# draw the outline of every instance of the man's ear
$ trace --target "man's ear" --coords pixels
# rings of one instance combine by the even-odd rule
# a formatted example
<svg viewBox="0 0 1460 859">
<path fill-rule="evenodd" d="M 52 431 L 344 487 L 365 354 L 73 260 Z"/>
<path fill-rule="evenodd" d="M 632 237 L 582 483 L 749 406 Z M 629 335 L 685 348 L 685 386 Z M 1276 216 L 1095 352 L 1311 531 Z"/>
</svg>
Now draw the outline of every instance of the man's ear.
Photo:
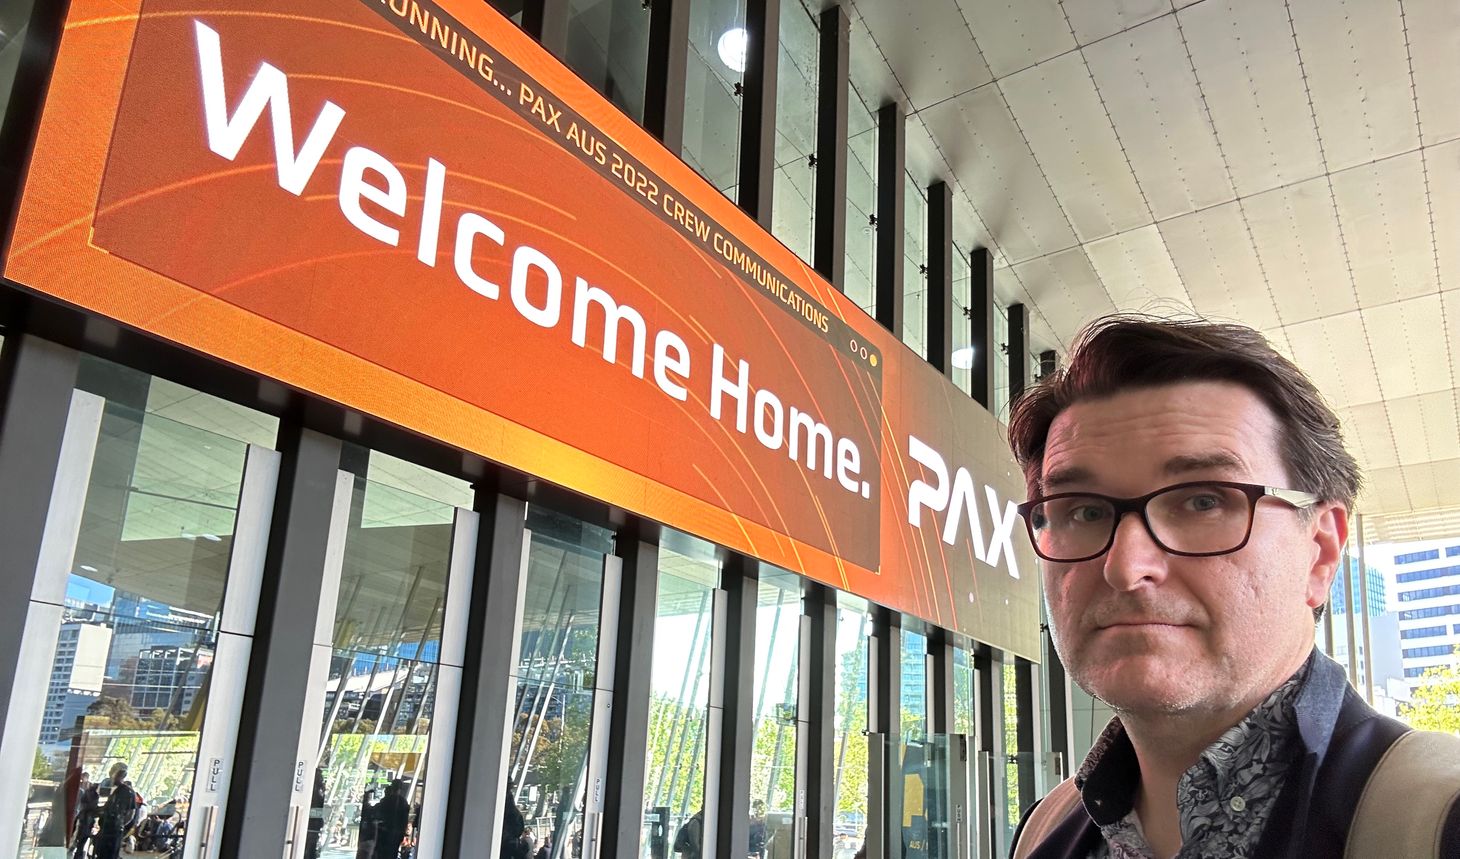
<svg viewBox="0 0 1460 859">
<path fill-rule="evenodd" d="M 1313 507 L 1308 527 L 1311 533 L 1312 551 L 1307 583 L 1307 603 L 1310 608 L 1316 608 L 1324 604 L 1329 596 L 1349 533 L 1348 511 L 1341 502 L 1327 502 Z"/>
</svg>

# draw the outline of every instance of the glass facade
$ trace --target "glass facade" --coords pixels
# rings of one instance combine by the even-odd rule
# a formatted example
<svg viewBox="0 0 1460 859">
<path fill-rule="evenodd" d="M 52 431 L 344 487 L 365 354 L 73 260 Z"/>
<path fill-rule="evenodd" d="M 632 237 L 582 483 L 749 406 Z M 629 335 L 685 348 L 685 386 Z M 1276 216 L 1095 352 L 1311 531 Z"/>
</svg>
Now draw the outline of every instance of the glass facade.
<svg viewBox="0 0 1460 859">
<path fill-rule="evenodd" d="M 33 737 L 34 761 L 19 857 L 39 857 L 81 843 L 101 855 L 124 835 L 104 811 L 125 783 L 154 807 L 168 811 L 169 842 L 181 845 L 187 836 L 175 825 L 188 816 L 200 769 L 199 760 L 228 589 L 229 564 L 250 440 L 272 445 L 276 424 L 271 418 L 109 362 L 85 358 L 80 369 L 78 389 L 101 399 L 101 410 L 63 602 L 47 634 L 54 646 L 48 684 L 23 705 L 40 711 L 40 735 Z M 232 434 L 216 433 L 221 415 L 238 417 Z"/>
<path fill-rule="evenodd" d="M 709 749 L 711 668 L 715 642 L 715 607 L 721 569 L 713 545 L 678 532 L 666 531 L 661 544 L 654 624 L 654 656 L 649 711 L 643 829 L 639 854 L 646 859 L 659 859 L 703 847 L 706 764 Z"/>
<path fill-rule="evenodd" d="M 517 666 L 512 679 L 516 704 L 514 722 L 508 746 L 508 800 L 520 812 L 523 828 L 517 837 L 529 856 L 547 845 L 550 851 L 582 851 L 585 838 L 585 793 L 594 715 L 605 557 L 612 551 L 613 532 L 534 505 L 529 508 L 527 527 L 531 535 L 524 588 Z M 502 851 L 513 850 L 506 831 Z"/>
<path fill-rule="evenodd" d="M 646 86 L 650 7 L 639 0 L 569 0 L 567 43 L 565 63 L 628 115 L 638 121 L 643 120 Z"/>
<path fill-rule="evenodd" d="M 866 603 L 851 597 L 844 597 L 837 613 L 837 639 L 835 677 L 835 719 L 834 750 L 836 765 L 833 837 L 835 859 L 851 859 L 865 842 L 868 807 L 868 745 L 866 737 L 869 701 L 868 673 L 870 650 L 871 619 Z"/>
<path fill-rule="evenodd" d="M 813 262 L 815 186 L 816 171 L 813 160 L 817 140 L 818 94 L 818 30 L 815 22 L 805 8 L 797 2 L 783 5 L 779 30 L 780 47 L 777 77 L 775 176 L 772 211 L 772 233 L 809 265 Z"/>
<path fill-rule="evenodd" d="M 791 849 L 796 839 L 798 774 L 797 762 L 800 655 L 803 631 L 803 608 L 800 578 L 785 571 L 764 568 L 759 580 L 753 701 L 753 745 L 750 780 L 750 856 L 761 857 Z"/>
<path fill-rule="evenodd" d="M 452 502 L 471 498 L 466 483 L 360 449 L 352 459 L 368 461 L 367 473 L 418 489 L 443 489 L 433 497 L 357 475 L 354 481 L 332 637 L 333 646 L 326 683 L 315 790 L 318 827 L 310 827 L 316 856 L 347 859 L 364 850 L 391 856 L 415 835 L 418 808 L 437 798 L 425 795 L 446 602 L 455 596 L 447 591 L 455 510 Z"/>
<path fill-rule="evenodd" d="M 854 86 L 848 94 L 849 127 L 848 132 L 846 214 L 845 280 L 842 289 L 848 298 L 870 314 L 875 312 L 876 230 L 877 188 L 877 137 L 876 120 Z"/>
<path fill-rule="evenodd" d="M 972 273 L 969 251 L 955 242 L 953 249 L 952 268 L 952 350 L 953 382 L 960 391 L 971 394 L 973 357 L 971 339 Z"/>
<path fill-rule="evenodd" d="M 743 88 L 749 38 L 743 0 L 691 0 L 690 39 L 687 74 L 682 157 L 713 185 L 735 200 L 738 175 Z"/>
<path fill-rule="evenodd" d="M 930 836 L 928 801 L 930 744 L 927 635 L 904 625 L 900 661 L 901 705 L 900 714 L 901 742 L 898 757 L 900 772 L 897 777 L 902 791 L 902 841 L 906 850 L 913 855 L 925 855 L 928 849 Z"/>
<path fill-rule="evenodd" d="M 904 182 L 903 296 L 904 300 L 902 341 L 920 357 L 927 358 L 927 296 L 928 292 L 927 255 L 927 198 L 925 190 L 910 174 L 905 174 Z"/>
</svg>

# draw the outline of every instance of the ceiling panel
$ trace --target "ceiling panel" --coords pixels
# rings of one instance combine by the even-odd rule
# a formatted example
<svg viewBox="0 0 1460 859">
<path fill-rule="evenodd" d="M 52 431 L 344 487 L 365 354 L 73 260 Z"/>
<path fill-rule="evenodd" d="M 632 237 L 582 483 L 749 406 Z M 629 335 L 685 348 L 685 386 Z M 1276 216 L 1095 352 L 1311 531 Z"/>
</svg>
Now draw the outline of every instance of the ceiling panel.
<svg viewBox="0 0 1460 859">
<path fill-rule="evenodd" d="M 1435 476 L 1438 497 L 1437 501 L 1440 508 L 1453 508 L 1460 507 L 1460 458 L 1432 462 L 1431 468 Z M 1453 528 L 1444 536 L 1453 537 L 1460 532 L 1460 528 Z"/>
<path fill-rule="evenodd" d="M 1440 506 L 1440 492 L 1434 467 L 1428 463 L 1400 466 L 1408 493 L 1409 507 L 1413 509 L 1428 509 Z"/>
<path fill-rule="evenodd" d="M 996 87 L 984 87 L 919 113 L 984 221 L 995 237 L 1004 259 L 1015 262 L 1069 247 L 1077 241 L 1045 178 L 1018 129 L 1007 106 Z"/>
<path fill-rule="evenodd" d="M 1425 187 L 1424 164 L 1419 151 L 1333 174 L 1333 190 L 1361 305 L 1365 306 L 1437 292 L 1439 287 Z"/>
<path fill-rule="evenodd" d="M 992 78 L 963 15 L 954 0 L 918 0 L 918 14 L 909 16 L 903 4 L 872 0 L 854 1 L 866 28 L 894 70 L 913 107 L 922 107 L 951 97 L 989 82 Z"/>
<path fill-rule="evenodd" d="M 1030 321 L 1030 336 L 1031 342 L 1049 347 L 1057 347 L 1062 350 L 1068 341 L 1057 334 L 1045 311 L 1026 290 L 1013 268 L 1005 267 L 994 271 L 995 294 L 999 302 L 1006 307 L 1015 303 L 1021 303 L 1032 310 Z"/>
<path fill-rule="evenodd" d="M 968 23 L 976 37 L 984 59 L 995 77 L 1002 77 L 1074 49 L 1076 45 L 1058 0 L 957 0 Z M 901 3 L 888 3 L 893 8 L 906 9 Z"/>
<path fill-rule="evenodd" d="M 1078 235 L 1085 242 L 1152 222 L 1151 215 L 1081 55 L 1072 52 L 1007 78 L 999 83 L 1011 110 Z"/>
<path fill-rule="evenodd" d="M 1441 294 L 1442 317 L 1436 323 L 1444 328 L 1449 362 L 1452 378 L 1460 381 L 1460 344 L 1455 343 L 1455 338 L 1460 336 L 1460 289 L 1450 289 Z M 1441 356 L 1435 356 L 1436 360 L 1441 360 Z"/>
<path fill-rule="evenodd" d="M 1292 21 L 1329 170 L 1334 171 L 1417 148 L 1419 140 L 1399 3 L 1346 0 L 1288 0 Z"/>
<path fill-rule="evenodd" d="M 1442 302 L 1439 294 L 1366 308 L 1362 313 L 1370 341 L 1377 353 L 1384 355 L 1389 359 L 1379 362 L 1379 375 L 1386 397 L 1397 398 L 1448 390 L 1454 387 L 1453 372 L 1445 358 L 1449 348 L 1445 328 L 1435 322 L 1442 318 Z"/>
<path fill-rule="evenodd" d="M 1188 314 L 1194 312 L 1194 305 L 1168 252 L 1159 230 L 1155 224 L 1090 243 L 1086 247 L 1088 257 L 1116 308 L 1122 311 L 1137 311 L 1167 314 L 1176 313 Z"/>
<path fill-rule="evenodd" d="M 1281 321 L 1247 229 L 1241 205 L 1234 202 L 1163 222 L 1159 226 L 1169 253 L 1197 312 L 1205 316 L 1237 320 L 1266 331 L 1279 327 Z"/>
<path fill-rule="evenodd" d="M 861 15 L 861 8 L 873 5 L 864 1 L 860 6 L 850 4 L 844 7 L 848 13 L 850 33 L 849 40 L 849 76 L 854 89 L 865 105 L 865 112 L 850 107 L 849 134 L 855 135 L 865 127 L 873 127 L 876 112 L 879 106 L 890 101 L 906 101 L 906 96 L 891 65 L 887 62 L 869 24 Z"/>
<path fill-rule="evenodd" d="M 1235 196 L 1217 140 L 1206 115 L 1196 79 L 1191 71 L 1175 15 L 1169 15 L 1083 49 L 1088 65 L 1156 219 L 1164 219 L 1228 201 Z"/>
<path fill-rule="evenodd" d="M 1424 149 L 1422 155 L 1428 179 L 1428 189 L 1433 217 L 1433 231 L 1438 240 L 1440 282 L 1447 288 L 1460 287 L 1460 140 Z M 1456 37 L 1460 40 L 1460 30 Z"/>
<path fill-rule="evenodd" d="M 1085 45 L 1139 25 L 1173 11 L 1168 0 L 1063 0 L 1063 9 L 1079 43 Z"/>
<path fill-rule="evenodd" d="M 1283 321 L 1287 324 L 1339 314 L 1356 309 L 1357 305 L 1345 257 L 1345 250 L 1327 178 L 1319 178 L 1251 197 L 1244 201 L 1243 207 L 1255 240 L 1256 249 L 1270 283 Z"/>
<path fill-rule="evenodd" d="M 1419 105 L 1421 132 L 1424 144 L 1428 145 L 1460 138 L 1460 74 L 1456 74 L 1456 57 L 1460 55 L 1460 4 L 1452 0 L 1406 0 L 1401 5 L 1407 27 L 1416 96 Z"/>
<path fill-rule="evenodd" d="M 1407 465 L 1445 459 L 1460 458 L 1460 425 L 1457 421 L 1454 398 L 1450 390 L 1435 393 L 1390 399 L 1388 404 L 1393 426 L 1394 438 L 1398 464 Z"/>
<path fill-rule="evenodd" d="M 1302 76 L 1283 5 L 1275 3 L 1253 3 L 1240 0 L 1207 0 L 1178 12 L 1179 21 L 1239 195 L 1247 195 L 1311 178 L 1324 172 Z"/>
<path fill-rule="evenodd" d="M 1397 466 L 1402 463 L 1397 449 L 1388 408 L 1384 402 L 1375 402 L 1337 409 L 1346 443 L 1359 459 L 1363 470 Z"/>
<path fill-rule="evenodd" d="M 1404 468 L 1397 467 L 1373 469 L 1364 474 L 1366 484 L 1360 499 L 1360 509 L 1367 513 L 1385 513 L 1403 511 L 1411 509 L 1410 498 L 1405 482 Z"/>
<path fill-rule="evenodd" d="M 1059 342 L 1068 343 L 1075 332 L 1086 322 L 1116 310 L 1093 267 L 1081 247 L 1032 260 L 1013 267 L 1027 294 L 1044 312 Z"/>
<path fill-rule="evenodd" d="M 1383 396 L 1359 312 L 1353 312 L 1286 326 L 1286 333 L 1297 361 L 1334 407 L 1350 406 L 1380 401 Z"/>
</svg>

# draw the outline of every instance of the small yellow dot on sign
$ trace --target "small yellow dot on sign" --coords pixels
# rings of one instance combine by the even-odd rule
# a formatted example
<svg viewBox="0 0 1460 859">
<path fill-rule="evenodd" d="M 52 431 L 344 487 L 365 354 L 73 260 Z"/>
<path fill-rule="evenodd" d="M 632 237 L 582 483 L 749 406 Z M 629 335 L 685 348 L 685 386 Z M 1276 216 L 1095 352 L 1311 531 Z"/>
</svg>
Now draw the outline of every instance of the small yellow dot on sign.
<svg viewBox="0 0 1460 859">
<path fill-rule="evenodd" d="M 870 364 L 875 367 L 878 363 L 878 357 L 874 354 L 869 357 Z"/>
</svg>

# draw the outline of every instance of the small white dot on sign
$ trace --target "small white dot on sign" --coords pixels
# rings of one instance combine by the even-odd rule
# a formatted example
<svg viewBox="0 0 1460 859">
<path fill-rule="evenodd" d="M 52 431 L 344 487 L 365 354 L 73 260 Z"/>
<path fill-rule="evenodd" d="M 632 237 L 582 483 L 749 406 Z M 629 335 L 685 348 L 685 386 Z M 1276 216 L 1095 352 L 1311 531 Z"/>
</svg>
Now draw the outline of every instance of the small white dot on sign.
<svg viewBox="0 0 1460 859">
<path fill-rule="evenodd" d="M 864 481 L 861 486 L 861 494 L 864 499 L 870 499 L 870 486 L 869 482 Z"/>
<path fill-rule="evenodd" d="M 1229 806 L 1233 812 L 1242 812 L 1245 810 L 1246 806 L 1245 798 L 1240 795 L 1235 795 L 1229 801 Z"/>
<path fill-rule="evenodd" d="M 971 604 L 975 602 L 975 594 L 971 592 L 967 596 L 968 602 Z"/>
</svg>

